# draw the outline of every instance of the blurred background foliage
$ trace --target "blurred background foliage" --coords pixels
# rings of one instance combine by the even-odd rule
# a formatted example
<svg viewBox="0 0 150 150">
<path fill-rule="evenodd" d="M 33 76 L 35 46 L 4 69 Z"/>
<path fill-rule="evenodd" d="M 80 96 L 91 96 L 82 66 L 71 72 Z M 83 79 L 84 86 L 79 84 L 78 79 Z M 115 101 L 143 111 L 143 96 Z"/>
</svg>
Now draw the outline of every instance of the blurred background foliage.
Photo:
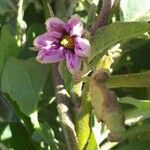
<svg viewBox="0 0 150 150">
<path fill-rule="evenodd" d="M 35 61 L 36 52 L 32 51 L 33 43 L 34 38 L 45 31 L 45 14 L 44 7 L 45 1 L 50 4 L 55 15 L 60 18 L 66 20 L 73 14 L 78 14 L 83 21 L 86 30 L 85 34 L 88 34 L 88 31 L 96 19 L 97 15 L 101 9 L 102 4 L 102 0 L 0 0 L 0 92 L 0 149 L 5 150 L 49 150 L 67 149 L 57 109 L 55 90 L 51 68 L 51 65 L 41 65 Z M 119 101 L 127 117 L 126 120 L 126 127 L 128 131 L 123 140 L 119 142 L 110 143 L 107 139 L 108 130 L 103 123 L 97 123 L 96 119 L 92 116 L 90 125 L 92 130 L 86 144 L 83 149 L 86 150 L 133 150 L 146 150 L 150 149 L 150 88 L 118 88 L 114 90 L 120 98 Z M 115 60 L 112 66 L 112 74 L 124 74 L 144 72 L 150 69 L 150 46 L 149 33 L 125 40 L 121 41 L 121 47 L 122 51 Z M 148 0 L 116 0 L 116 3 L 111 12 L 108 19 L 108 24 L 118 21 L 127 22 L 150 22 L 150 4 Z M 65 86 L 69 93 L 71 92 L 71 77 L 64 66 L 63 70 Z M 138 106 L 136 102 L 141 100 Z"/>
</svg>

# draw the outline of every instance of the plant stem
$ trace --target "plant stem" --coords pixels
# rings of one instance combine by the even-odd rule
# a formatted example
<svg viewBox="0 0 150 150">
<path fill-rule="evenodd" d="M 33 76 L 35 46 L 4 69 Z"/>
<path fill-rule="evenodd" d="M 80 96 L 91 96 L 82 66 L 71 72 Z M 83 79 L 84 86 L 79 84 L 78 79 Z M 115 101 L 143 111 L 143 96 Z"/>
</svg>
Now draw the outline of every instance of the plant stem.
<svg viewBox="0 0 150 150">
<path fill-rule="evenodd" d="M 83 82 L 78 83 L 74 83 L 72 90 L 72 98 L 74 103 L 76 103 L 74 110 L 74 122 L 77 135 L 79 143 L 79 146 L 81 150 L 83 150 L 85 147 L 88 141 L 91 131 L 90 126 L 90 122 L 91 106 L 90 102 L 89 85 L 89 81 L 87 81 L 84 85 L 83 90 L 82 87 Z M 82 89 L 82 93 L 81 95 L 81 91 Z"/>
<path fill-rule="evenodd" d="M 48 4 L 49 4 L 47 0 L 42 0 L 42 3 L 44 11 L 45 19 L 48 19 L 50 16 L 51 15 L 49 11 Z"/>
<path fill-rule="evenodd" d="M 150 71 L 146 71 L 148 72 L 136 73 L 121 75 L 111 75 L 107 83 L 107 86 L 110 88 L 116 88 L 127 87 L 131 87 L 135 88 L 133 87 L 139 88 L 146 87 L 150 87 Z"/>
<path fill-rule="evenodd" d="M 68 108 L 69 103 L 68 98 L 68 94 L 65 88 L 64 87 L 64 82 L 58 70 L 58 62 L 57 64 L 53 64 L 52 67 L 53 75 L 55 86 L 57 101 L 57 108 L 60 118 L 62 124 L 63 130 L 65 137 L 66 142 L 67 144 L 68 150 L 77 150 L 79 149 L 74 125 L 71 119 L 71 116 L 69 112 L 69 106 Z M 54 17 L 54 15 L 52 11 L 51 7 L 47 1 L 43 0 L 42 0 L 43 6 L 44 7 L 45 19 L 49 18 L 50 16 L 53 17 Z"/>
<path fill-rule="evenodd" d="M 107 24 L 107 20 L 112 7 L 113 3 L 114 0 L 103 0 L 103 4 L 100 12 L 97 18 L 97 19 L 96 23 L 92 26 L 90 30 L 91 36 L 93 36 L 98 28 L 99 28 L 106 25 Z"/>
<path fill-rule="evenodd" d="M 17 19 L 17 43 L 19 47 L 24 44 L 26 38 L 25 31 L 27 27 L 27 26 L 23 19 L 24 14 L 24 10 L 23 6 L 24 0 L 19 0 L 18 3 Z"/>
<path fill-rule="evenodd" d="M 57 107 L 61 121 L 63 128 L 63 129 L 65 136 L 68 148 L 68 150 L 76 150 L 80 149 L 78 147 L 78 143 L 77 141 L 75 129 L 70 116 L 68 104 L 69 101 L 68 100 L 67 92 L 65 88 L 64 87 L 64 83 L 58 70 L 58 64 L 54 64 L 53 67 L 53 72 L 55 85 L 56 91 L 57 103 L 58 103 Z"/>
</svg>

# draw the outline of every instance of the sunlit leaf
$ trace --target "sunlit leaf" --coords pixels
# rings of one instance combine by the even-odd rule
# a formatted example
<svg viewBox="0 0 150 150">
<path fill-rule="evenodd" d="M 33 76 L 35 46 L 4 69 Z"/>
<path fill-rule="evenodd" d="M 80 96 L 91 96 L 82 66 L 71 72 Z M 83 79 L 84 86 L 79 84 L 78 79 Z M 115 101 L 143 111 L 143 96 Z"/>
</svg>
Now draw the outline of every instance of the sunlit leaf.
<svg viewBox="0 0 150 150">
<path fill-rule="evenodd" d="M 113 23 L 107 26 L 103 27 L 99 29 L 91 40 L 90 43 L 91 43 L 92 51 L 91 55 L 89 59 L 89 61 L 92 61 L 93 59 L 92 66 L 97 63 L 97 62 L 107 51 L 110 46 L 112 46 L 118 42 L 122 41 L 123 40 L 132 38 L 136 36 L 141 35 L 146 32 L 150 31 L 150 24 L 146 23 L 138 22 L 115 22 L 117 23 Z M 93 60 L 94 59 L 96 60 Z"/>
<path fill-rule="evenodd" d="M 86 148 L 86 150 L 98 150 L 99 149 L 95 138 L 93 132 L 92 132 L 89 139 L 88 144 Z"/>
<path fill-rule="evenodd" d="M 28 115 L 28 114 L 32 113 L 35 108 L 36 110 L 37 103 L 40 98 L 40 94 L 42 94 L 43 87 L 46 81 L 48 73 L 48 66 L 46 65 L 42 65 L 38 63 L 34 60 L 33 59 L 25 60 L 21 60 L 17 59 L 10 57 L 12 58 L 9 58 L 5 66 L 2 79 L 2 88 L 3 92 L 8 93 L 11 98 L 17 102 L 17 103 L 20 107 L 21 111 Z"/>
<path fill-rule="evenodd" d="M 45 141 L 44 142 L 49 145 L 52 150 L 58 150 L 58 146 L 56 142 L 56 140 L 54 134 L 52 130 L 48 125 L 49 124 L 43 123 L 45 124 L 40 124 L 40 129 L 37 129 L 34 133 L 32 137 L 33 139 L 39 142 Z"/>
<path fill-rule="evenodd" d="M 135 108 L 131 110 L 129 110 L 125 112 L 126 118 L 126 124 L 134 124 L 138 122 L 139 121 L 146 120 L 144 119 L 150 118 L 150 101 L 148 100 L 142 100 L 136 99 L 129 97 L 122 97 L 124 98 L 120 98 L 119 102 L 125 104 L 129 104 L 135 106 Z"/>
<path fill-rule="evenodd" d="M 121 13 L 120 11 L 122 18 L 120 18 L 124 21 L 150 21 L 150 4 L 148 0 L 135 0 L 137 1 L 133 0 L 121 0 L 120 3 Z"/>
</svg>

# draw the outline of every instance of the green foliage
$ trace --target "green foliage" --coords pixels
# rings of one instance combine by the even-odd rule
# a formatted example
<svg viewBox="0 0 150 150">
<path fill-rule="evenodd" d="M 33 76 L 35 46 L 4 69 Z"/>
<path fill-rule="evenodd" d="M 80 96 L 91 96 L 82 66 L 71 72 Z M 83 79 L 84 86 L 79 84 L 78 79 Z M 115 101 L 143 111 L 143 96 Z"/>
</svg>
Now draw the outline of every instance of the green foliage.
<svg viewBox="0 0 150 150">
<path fill-rule="evenodd" d="M 133 124 L 134 122 L 134 124 L 139 121 L 144 120 L 150 117 L 150 111 L 149 113 L 150 105 L 150 101 L 148 100 L 140 100 L 129 97 L 123 97 L 125 98 L 121 98 L 119 101 L 119 102 L 125 104 L 123 103 L 129 104 L 135 106 L 135 108 L 131 110 L 127 110 L 129 111 L 125 112 L 126 118 L 126 123 L 129 124 Z"/>
<path fill-rule="evenodd" d="M 56 142 L 56 140 L 54 136 L 54 134 L 52 130 L 48 125 L 49 124 L 44 123 L 46 124 L 40 124 L 40 128 L 35 131 L 32 136 L 32 137 L 35 141 L 40 142 L 44 141 L 45 145 L 49 145 L 52 149 L 53 150 L 58 150 L 58 146 Z"/>
<path fill-rule="evenodd" d="M 131 150 L 135 149 L 136 150 L 140 150 L 144 149 L 145 150 L 149 150 L 149 142 L 148 141 L 146 142 L 140 142 L 134 141 L 136 142 L 133 142 L 127 145 L 122 146 L 119 148 L 117 149 L 120 150 Z"/>
<path fill-rule="evenodd" d="M 20 107 L 21 111 L 28 115 L 34 111 L 37 107 L 38 100 L 40 99 L 40 95 L 42 94 L 43 87 L 47 78 L 48 72 L 48 66 L 41 65 L 37 63 L 34 59 L 26 60 L 20 60 L 12 57 L 10 58 L 9 58 L 5 66 L 2 79 L 2 91 L 9 94 L 10 97 L 17 102 L 17 103 Z"/>
<path fill-rule="evenodd" d="M 81 0 L 77 1 L 73 0 L 0 0 L 0 81 L 1 85 L 0 90 L 0 149 L 5 150 L 11 149 L 18 150 L 68 150 L 67 144 L 72 143 L 70 150 L 74 149 L 79 146 L 79 150 L 128 150 L 132 149 L 139 150 L 148 150 L 150 139 L 150 82 L 150 67 L 149 63 L 150 57 L 150 22 L 150 4 L 148 0 L 116 0 L 114 6 L 110 9 L 109 17 L 98 21 L 103 21 L 108 20 L 105 26 L 98 28 L 94 36 L 90 36 L 90 30 L 97 20 L 98 13 L 103 14 L 101 11 L 103 0 Z M 66 66 L 64 61 L 59 64 L 59 71 L 62 77 L 66 91 L 61 89 L 62 85 L 56 87 L 54 79 L 56 79 L 63 84 L 54 72 L 54 66 L 47 64 L 41 64 L 34 59 L 38 53 L 33 46 L 33 40 L 39 35 L 46 31 L 45 25 L 45 21 L 49 16 L 49 11 L 53 11 L 56 16 L 66 21 L 74 14 L 78 14 L 84 22 L 85 31 L 82 37 L 89 38 L 91 45 L 91 54 L 87 61 L 86 59 L 81 69 L 90 71 L 88 75 L 81 72 L 75 75 L 71 75 Z M 90 91 L 88 85 L 96 71 L 97 64 L 106 64 L 99 66 L 103 69 L 108 69 L 110 74 L 105 84 L 104 77 L 100 78 L 96 83 L 90 84 Z M 115 143 L 108 141 L 115 135 L 121 137 L 121 141 L 117 140 Z M 69 93 L 67 102 L 68 106 L 63 98 L 65 92 Z M 63 107 L 61 114 L 57 112 L 58 101 L 60 110 Z M 62 122 L 65 127 L 72 127 L 67 130 L 63 130 Z M 60 94 L 61 100 L 57 101 L 57 95 L 55 93 Z M 121 43 L 119 48 L 113 48 L 117 43 Z M 75 130 L 73 136 L 71 135 L 73 127 Z M 72 141 L 68 141 L 69 138 L 75 136 Z M 20 40 L 24 41 L 19 45 Z M 117 50 L 122 48 L 122 52 Z M 68 115 L 67 119 L 63 116 Z M 80 83 L 80 86 L 74 87 Z M 51 4 L 50 8 L 47 3 Z M 82 74 L 82 78 L 78 79 Z M 125 114 L 125 121 L 123 117 Z M 62 121 L 61 118 L 66 119 Z"/>
<path fill-rule="evenodd" d="M 8 1 L 4 0 L 0 0 L 0 5 L 1 3 L 0 8 L 0 14 L 4 15 L 6 12 L 13 12 L 11 11 L 16 12 L 17 12 L 17 8 L 16 7 L 17 1 L 16 0 L 12 1 L 13 0 L 6 0 Z"/>
<path fill-rule="evenodd" d="M 0 14 L 5 15 L 3 14 L 10 12 L 8 13 L 13 13 L 11 12 L 16 13 L 17 13 L 17 6 L 18 0 L 0 0 Z M 40 3 L 36 0 L 26 0 L 25 2 L 24 0 L 23 7 L 27 8 L 26 7 L 31 3 L 35 3 L 35 5 L 37 8 L 41 8 Z"/>
<path fill-rule="evenodd" d="M 89 83 L 86 83 L 84 86 L 82 96 L 81 94 L 81 98 L 79 98 L 81 101 L 82 110 L 79 110 L 81 111 L 75 113 L 74 121 L 78 139 L 79 139 L 79 146 L 81 150 L 83 150 L 85 147 L 88 140 L 90 136 L 91 131 L 90 126 L 91 109 L 90 100 L 91 100 L 89 90 Z"/>
<path fill-rule="evenodd" d="M 28 47 L 32 47 L 33 45 L 33 41 L 35 38 L 36 37 L 41 34 L 45 32 L 45 26 L 44 26 L 41 24 L 36 23 L 34 24 L 33 24 L 29 27 L 27 31 L 27 35 Z"/>
<path fill-rule="evenodd" d="M 112 88 L 127 87 L 139 87 L 137 88 L 144 87 L 150 87 L 150 78 L 149 80 L 150 75 L 150 71 L 145 71 L 147 72 L 137 73 L 133 73 L 122 75 L 115 75 L 110 77 L 108 83 L 107 82 L 108 86 L 108 87 Z M 113 82 L 114 81 L 116 82 Z"/>
<path fill-rule="evenodd" d="M 9 149 L 13 149 L 20 150 L 18 149 L 31 150 L 36 150 L 36 144 L 34 144 L 30 136 L 23 125 L 20 123 L 0 123 L 0 127 L 1 131 L 0 129 L 1 136 L 0 140 L 2 143 L 3 144 Z M 15 142 L 18 141 L 20 142 Z M 1 149 L 1 145 L 0 147 Z"/>
<path fill-rule="evenodd" d="M 5 25 L 2 29 L 1 33 L 0 48 L 0 78 L 1 78 L 3 70 L 4 65 L 6 61 L 9 56 L 16 56 L 18 55 L 20 50 L 18 46 L 17 47 L 17 42 L 15 38 L 15 32 L 14 34 L 15 30 L 14 31 L 13 26 L 9 25 Z"/>
<path fill-rule="evenodd" d="M 150 5 L 149 1 L 145 0 L 120 0 L 120 7 L 121 11 L 120 9 L 121 20 L 126 21 L 146 21 L 146 22 L 150 21 Z"/>
<path fill-rule="evenodd" d="M 92 39 L 91 39 L 92 53 L 89 59 L 89 61 L 93 61 L 92 64 L 93 65 L 95 65 L 104 54 L 106 54 L 107 51 L 110 46 L 112 46 L 118 42 L 122 41 L 123 40 L 127 40 L 134 37 L 138 36 L 150 31 L 150 26 L 148 23 L 136 22 L 130 22 L 132 23 L 126 22 L 115 22 L 117 23 L 113 23 L 105 27 L 100 28 L 96 33 Z"/>
<path fill-rule="evenodd" d="M 95 136 L 94 136 L 93 132 L 92 132 L 89 139 L 88 145 L 86 146 L 86 150 L 92 150 L 90 149 L 97 150 L 98 150 L 98 146 L 96 142 Z"/>
</svg>

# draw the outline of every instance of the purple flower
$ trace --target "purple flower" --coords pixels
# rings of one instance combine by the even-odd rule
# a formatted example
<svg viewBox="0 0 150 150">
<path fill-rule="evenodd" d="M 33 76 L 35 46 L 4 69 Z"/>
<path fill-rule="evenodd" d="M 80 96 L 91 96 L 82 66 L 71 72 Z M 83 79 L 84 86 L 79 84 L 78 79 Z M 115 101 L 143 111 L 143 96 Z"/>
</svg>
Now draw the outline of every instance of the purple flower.
<svg viewBox="0 0 150 150">
<path fill-rule="evenodd" d="M 34 46 L 39 50 L 37 58 L 37 62 L 38 61 L 42 63 L 54 63 L 59 62 L 65 59 L 66 61 L 67 67 L 69 71 L 73 74 L 77 72 L 80 69 L 83 56 L 84 57 L 88 57 L 90 53 L 90 45 L 88 40 L 83 38 L 82 39 L 83 29 L 83 25 L 80 19 L 77 15 L 73 15 L 70 20 L 66 23 L 61 20 L 57 18 L 51 18 L 46 21 L 47 32 L 37 37 L 34 41 Z"/>
</svg>

